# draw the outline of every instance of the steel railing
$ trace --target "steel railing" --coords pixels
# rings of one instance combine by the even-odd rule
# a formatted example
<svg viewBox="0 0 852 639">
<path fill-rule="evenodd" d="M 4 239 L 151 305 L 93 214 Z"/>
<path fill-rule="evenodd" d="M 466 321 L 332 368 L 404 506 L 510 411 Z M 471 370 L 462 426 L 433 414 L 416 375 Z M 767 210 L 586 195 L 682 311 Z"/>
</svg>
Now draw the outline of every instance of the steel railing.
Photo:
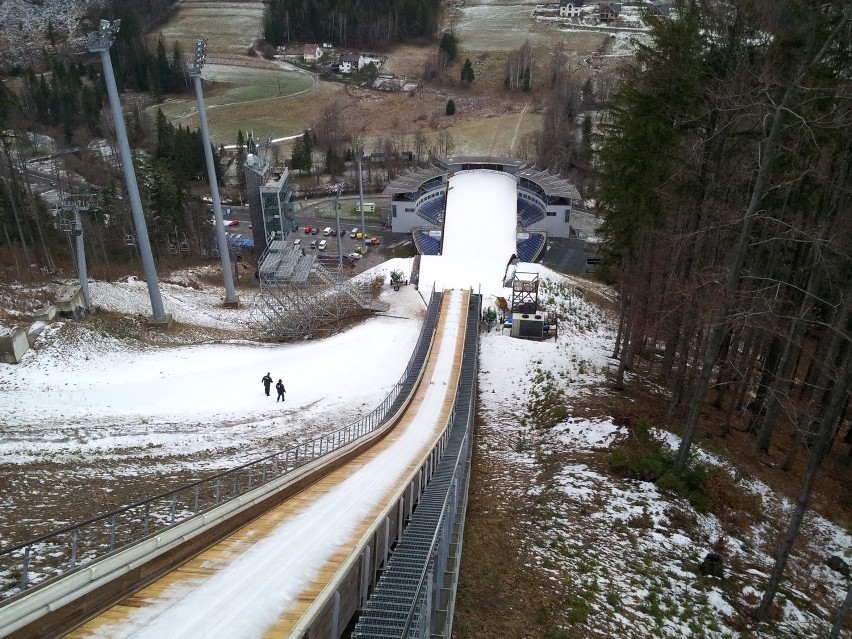
<svg viewBox="0 0 852 639">
<path fill-rule="evenodd" d="M 391 417 L 408 401 L 426 361 L 436 328 L 442 295 L 432 290 L 430 304 L 413 353 L 401 377 L 379 406 L 359 420 L 332 432 L 323 434 L 257 460 L 170 491 L 0 550 L 0 601 L 0 607 L 34 586 L 45 584 L 94 562 L 113 552 L 131 545 L 290 473 L 375 431 Z"/>
<path fill-rule="evenodd" d="M 439 629 L 433 629 L 433 614 L 439 605 L 444 573 L 448 562 L 453 525 L 466 503 L 466 480 L 469 469 L 477 369 L 478 334 L 481 298 L 473 296 L 469 307 L 463 360 L 456 400 L 448 429 L 450 433 L 445 451 L 376 587 L 358 621 L 352 635 L 353 639 L 397 638 L 402 639 L 427 638 Z"/>
</svg>

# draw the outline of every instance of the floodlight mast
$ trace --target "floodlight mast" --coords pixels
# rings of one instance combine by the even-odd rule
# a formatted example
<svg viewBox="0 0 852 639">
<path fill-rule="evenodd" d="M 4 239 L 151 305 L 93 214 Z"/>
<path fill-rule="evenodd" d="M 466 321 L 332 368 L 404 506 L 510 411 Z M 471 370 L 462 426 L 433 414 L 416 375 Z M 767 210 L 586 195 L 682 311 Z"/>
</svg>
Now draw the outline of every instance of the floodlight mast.
<svg viewBox="0 0 852 639">
<path fill-rule="evenodd" d="M 153 321 L 157 323 L 170 323 L 171 318 L 166 315 L 164 309 L 140 197 L 131 154 L 111 61 L 109 50 L 120 27 L 120 20 L 113 21 L 101 20 L 99 30 L 88 35 L 87 40 L 88 50 L 100 54 L 122 163 L 122 167 L 128 192 L 136 232 L 151 304 Z"/>
<path fill-rule="evenodd" d="M 85 255 L 85 249 L 83 231 L 83 227 L 79 207 L 75 207 L 74 212 L 75 218 L 74 233 L 76 240 L 78 273 L 85 304 L 86 312 L 88 313 L 92 312 L 92 306 L 88 282 L 87 267 Z"/>
<path fill-rule="evenodd" d="M 343 238 L 341 233 L 340 218 L 340 204 L 339 200 L 341 189 L 341 187 L 338 183 L 335 187 L 335 192 L 334 203 L 336 218 L 336 225 L 338 241 L 338 269 L 342 268 L 343 262 L 343 256 L 342 252 L 343 248 Z"/>
<path fill-rule="evenodd" d="M 235 290 L 227 242 L 225 235 L 220 198 L 206 115 L 206 111 L 201 82 L 201 73 L 206 60 L 207 38 L 198 38 L 196 42 L 194 60 L 188 67 L 188 74 L 192 78 L 197 99 L 202 138 L 205 155 L 216 228 L 217 241 L 222 268 L 226 293 L 225 306 L 237 306 L 239 302 Z"/>
<path fill-rule="evenodd" d="M 362 166 L 364 149 L 362 144 L 358 147 L 357 160 L 358 175 L 359 189 L 359 204 L 361 215 L 362 247 L 362 254 L 366 256 L 366 234 L 364 209 L 363 192 L 363 187 Z"/>
</svg>

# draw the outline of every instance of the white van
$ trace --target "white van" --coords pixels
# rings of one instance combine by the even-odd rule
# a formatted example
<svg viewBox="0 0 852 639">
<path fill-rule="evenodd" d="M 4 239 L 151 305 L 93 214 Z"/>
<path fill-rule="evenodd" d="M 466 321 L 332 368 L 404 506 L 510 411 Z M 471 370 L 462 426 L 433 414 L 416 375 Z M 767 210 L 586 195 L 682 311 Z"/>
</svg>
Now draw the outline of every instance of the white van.
<svg viewBox="0 0 852 639">
<path fill-rule="evenodd" d="M 355 239 L 359 231 L 360 230 L 356 227 L 354 227 L 350 233 L 350 238 Z"/>
<path fill-rule="evenodd" d="M 324 240 L 319 241 L 318 248 L 319 251 L 324 251 L 326 248 L 327 244 L 327 240 L 323 239 Z"/>
<path fill-rule="evenodd" d="M 328 236 L 330 235 L 332 230 L 331 227 L 325 227 L 327 228 L 323 229 L 323 234 L 324 236 Z"/>
</svg>

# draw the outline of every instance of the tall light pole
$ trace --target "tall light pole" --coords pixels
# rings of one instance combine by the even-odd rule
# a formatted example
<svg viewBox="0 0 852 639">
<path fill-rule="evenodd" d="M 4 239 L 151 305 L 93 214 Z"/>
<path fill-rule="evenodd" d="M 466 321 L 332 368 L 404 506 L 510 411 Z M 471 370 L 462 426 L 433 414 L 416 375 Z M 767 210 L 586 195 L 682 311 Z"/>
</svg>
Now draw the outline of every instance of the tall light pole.
<svg viewBox="0 0 852 639">
<path fill-rule="evenodd" d="M 361 214 L 362 247 L 362 255 L 366 255 L 366 235 L 364 209 L 363 194 L 362 162 L 363 160 L 363 145 L 359 145 L 357 156 L 358 177 L 359 185 L 359 206 Z"/>
<path fill-rule="evenodd" d="M 132 214 L 150 298 L 152 310 L 152 323 L 169 325 L 172 321 L 171 316 L 165 313 L 162 300 L 134 169 L 133 163 L 109 52 L 111 46 L 120 27 L 120 20 L 113 21 L 101 20 L 99 30 L 88 35 L 87 40 L 88 50 L 100 54 L 121 158 L 123 171 L 130 201 Z"/>
<path fill-rule="evenodd" d="M 206 60 L 207 38 L 199 38 L 196 42 L 194 61 L 188 65 L 188 74 L 192 78 L 195 89 L 199 111 L 199 116 L 211 195 L 215 220 L 217 240 L 222 268 L 226 293 L 224 304 L 227 307 L 236 307 L 239 303 L 235 290 L 228 248 L 221 209 L 221 203 L 211 145 L 201 82 L 201 73 Z"/>
<path fill-rule="evenodd" d="M 78 271 L 79 278 L 84 299 L 85 307 L 87 313 L 92 311 L 92 307 L 88 281 L 82 222 L 79 207 L 75 205 L 74 210 L 75 219 L 74 232 L 76 240 Z"/>
<path fill-rule="evenodd" d="M 334 204 L 336 216 L 336 223 L 338 242 L 339 268 L 342 268 L 343 260 L 343 256 L 342 252 L 343 248 L 343 239 L 341 234 L 340 217 L 340 206 L 339 199 L 341 187 L 338 183 L 335 188 L 335 193 Z"/>
</svg>

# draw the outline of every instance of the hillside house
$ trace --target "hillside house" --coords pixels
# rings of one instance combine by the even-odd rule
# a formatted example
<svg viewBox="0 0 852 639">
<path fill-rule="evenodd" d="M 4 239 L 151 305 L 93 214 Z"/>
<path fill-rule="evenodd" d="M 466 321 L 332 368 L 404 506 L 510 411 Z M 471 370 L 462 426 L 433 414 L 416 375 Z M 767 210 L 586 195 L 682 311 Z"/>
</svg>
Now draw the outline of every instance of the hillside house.
<svg viewBox="0 0 852 639">
<path fill-rule="evenodd" d="M 647 17 L 666 18 L 670 17 L 671 9 L 670 3 L 666 2 L 651 2 L 646 13 Z"/>
<path fill-rule="evenodd" d="M 315 62 L 319 60 L 322 56 L 322 49 L 319 45 L 311 43 L 312 44 L 305 44 L 303 49 L 304 61 L 307 62 Z"/>
<path fill-rule="evenodd" d="M 365 59 L 361 54 L 349 53 L 342 56 L 340 62 L 340 69 L 341 73 L 347 74 L 359 71 L 366 64 Z"/>
<path fill-rule="evenodd" d="M 617 20 L 621 12 L 621 3 L 600 3 L 598 10 L 598 17 L 601 22 L 611 22 Z"/>
<path fill-rule="evenodd" d="M 579 17 L 580 13 L 580 9 L 584 4 L 584 0 L 560 0 L 559 9 L 559 15 L 562 17 Z"/>
</svg>

